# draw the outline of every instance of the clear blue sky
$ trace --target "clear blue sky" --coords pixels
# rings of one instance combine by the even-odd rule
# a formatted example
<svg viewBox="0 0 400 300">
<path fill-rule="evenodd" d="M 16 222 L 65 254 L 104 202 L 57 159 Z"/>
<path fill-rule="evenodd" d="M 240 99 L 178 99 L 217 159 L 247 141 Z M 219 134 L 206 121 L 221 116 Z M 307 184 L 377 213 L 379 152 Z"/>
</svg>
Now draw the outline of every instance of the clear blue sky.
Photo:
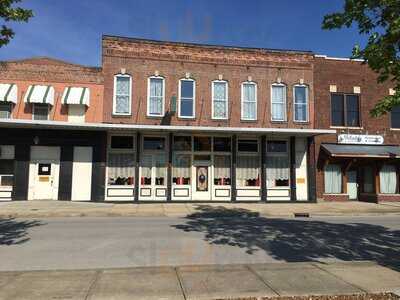
<svg viewBox="0 0 400 300">
<path fill-rule="evenodd" d="M 101 57 L 101 35 L 103 34 L 176 41 L 242 46 L 288 49 L 311 50 L 318 54 L 325 54 L 330 56 L 349 57 L 354 43 L 362 40 L 354 28 L 331 31 L 323 31 L 320 26 L 324 15 L 341 9 L 344 0 L 282 0 L 278 1 L 266 0 L 114 0 L 24 0 L 21 5 L 33 9 L 35 15 L 29 23 L 15 24 L 16 38 L 8 45 L 0 49 L 0 60 L 18 59 L 34 56 L 49 56 L 87 65 L 100 65 Z"/>
</svg>

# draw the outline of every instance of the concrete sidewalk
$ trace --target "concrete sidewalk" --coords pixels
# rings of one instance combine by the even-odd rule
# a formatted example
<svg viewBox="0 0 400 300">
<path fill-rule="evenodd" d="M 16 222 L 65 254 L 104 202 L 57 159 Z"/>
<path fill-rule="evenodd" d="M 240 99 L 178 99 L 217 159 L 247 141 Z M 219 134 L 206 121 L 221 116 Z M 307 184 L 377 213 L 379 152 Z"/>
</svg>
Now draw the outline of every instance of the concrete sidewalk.
<svg viewBox="0 0 400 300">
<path fill-rule="evenodd" d="M 357 262 L 326 264 L 314 263 L 289 263 L 245 265 L 194 266 L 98 270 L 50 271 L 10 272 L 0 272 L 0 299 L 38 299 L 42 300 L 51 299 L 138 299 L 142 300 L 163 299 L 219 299 L 247 297 L 282 296 L 327 295 L 362 294 L 380 292 L 399 292 L 400 284 L 400 273 L 372 262 Z"/>
<path fill-rule="evenodd" d="M 400 203 L 382 203 L 378 204 L 359 202 L 337 202 L 305 203 L 281 204 L 249 203 L 144 203 L 137 204 L 129 203 L 108 203 L 57 201 L 13 201 L 11 202 L 0 202 L 0 217 L 47 217 L 90 216 L 134 216 L 143 217 L 147 216 L 160 217 L 168 216 L 179 217 L 184 217 L 210 207 L 214 208 L 219 207 L 228 211 L 241 210 L 247 210 L 251 212 L 255 212 L 263 216 L 291 217 L 296 213 L 308 213 L 312 216 L 334 216 L 365 215 L 400 214 Z"/>
</svg>

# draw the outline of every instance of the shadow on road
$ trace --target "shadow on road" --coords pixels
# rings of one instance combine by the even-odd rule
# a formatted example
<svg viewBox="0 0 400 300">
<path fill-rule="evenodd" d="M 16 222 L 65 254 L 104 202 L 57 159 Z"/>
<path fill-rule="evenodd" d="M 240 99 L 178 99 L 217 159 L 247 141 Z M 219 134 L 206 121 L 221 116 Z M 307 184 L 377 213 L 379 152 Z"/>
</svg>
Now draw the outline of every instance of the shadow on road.
<svg viewBox="0 0 400 300">
<path fill-rule="evenodd" d="M 199 211 L 187 216 L 185 224 L 172 225 L 173 227 L 187 232 L 202 232 L 206 241 L 211 244 L 226 245 L 243 248 L 250 255 L 258 251 L 264 251 L 277 260 L 292 262 L 317 261 L 331 259 L 347 261 L 364 260 L 371 260 L 400 271 L 400 262 L 395 262 L 400 256 L 400 230 L 391 230 L 382 226 L 361 223 L 337 224 L 314 220 L 284 219 L 262 217 L 258 213 L 243 209 L 233 209 L 203 205 L 198 207 Z"/>
<path fill-rule="evenodd" d="M 17 220 L 14 218 L 0 218 L 0 246 L 5 245 L 15 245 L 24 243 L 29 241 L 28 232 L 28 228 L 44 225 L 46 224 L 42 222 L 35 220 L 29 220 L 31 221 L 23 220 Z"/>
</svg>

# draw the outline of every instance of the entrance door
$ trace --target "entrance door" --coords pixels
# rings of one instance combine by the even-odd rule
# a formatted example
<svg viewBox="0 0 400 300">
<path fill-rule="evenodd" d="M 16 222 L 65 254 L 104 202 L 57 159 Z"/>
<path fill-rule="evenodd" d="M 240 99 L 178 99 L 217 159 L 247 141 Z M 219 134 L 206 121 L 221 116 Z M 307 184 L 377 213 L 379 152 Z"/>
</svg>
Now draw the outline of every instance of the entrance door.
<svg viewBox="0 0 400 300">
<path fill-rule="evenodd" d="M 194 161 L 193 168 L 193 173 L 192 178 L 194 178 L 192 185 L 192 194 L 193 200 L 202 200 L 207 201 L 211 200 L 211 172 L 210 161 Z"/>
<path fill-rule="evenodd" d="M 347 172 L 347 180 L 348 178 L 347 185 L 347 191 L 350 200 L 357 200 L 358 198 L 358 192 L 357 175 L 357 171 L 353 170 Z"/>
<path fill-rule="evenodd" d="M 56 180 L 58 180 L 58 165 L 55 161 L 49 160 L 42 160 L 35 163 L 35 181 L 34 200 L 56 200 L 57 198 Z"/>
</svg>

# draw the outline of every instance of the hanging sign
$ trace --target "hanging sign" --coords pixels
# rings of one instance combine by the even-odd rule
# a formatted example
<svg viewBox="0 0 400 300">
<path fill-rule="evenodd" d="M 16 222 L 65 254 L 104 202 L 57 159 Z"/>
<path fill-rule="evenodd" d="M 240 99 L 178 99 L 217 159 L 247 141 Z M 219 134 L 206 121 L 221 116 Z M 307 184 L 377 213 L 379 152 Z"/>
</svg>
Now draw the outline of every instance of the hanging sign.
<svg viewBox="0 0 400 300">
<path fill-rule="evenodd" d="M 341 134 L 339 135 L 338 136 L 338 143 L 345 144 L 354 144 L 375 145 L 380 145 L 384 143 L 384 139 L 383 136 L 377 135 L 370 135 L 350 134 Z"/>
</svg>

